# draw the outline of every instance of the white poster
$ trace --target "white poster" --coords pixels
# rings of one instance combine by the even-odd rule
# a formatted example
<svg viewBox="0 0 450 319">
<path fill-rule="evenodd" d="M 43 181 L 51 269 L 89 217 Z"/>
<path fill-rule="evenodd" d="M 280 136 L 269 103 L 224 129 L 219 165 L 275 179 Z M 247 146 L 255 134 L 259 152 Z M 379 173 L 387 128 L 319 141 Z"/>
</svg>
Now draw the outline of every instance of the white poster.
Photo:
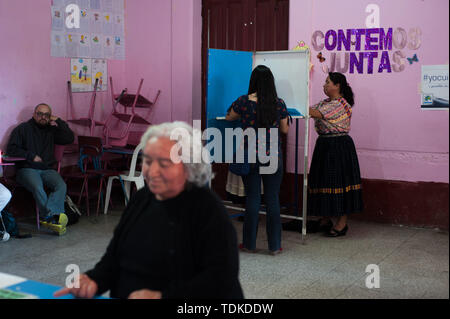
<svg viewBox="0 0 450 319">
<path fill-rule="evenodd" d="M 107 78 L 108 80 L 107 73 L 107 60 L 105 59 L 92 59 L 92 90 L 94 90 L 95 82 L 96 79 L 99 79 L 97 87 L 97 91 L 107 91 L 107 82 L 108 84 Z"/>
<path fill-rule="evenodd" d="M 422 65 L 421 97 L 421 108 L 428 110 L 449 110 L 449 65 Z"/>
<path fill-rule="evenodd" d="M 51 28 L 52 26 L 52 31 L 64 31 L 64 19 L 65 15 L 61 7 L 51 7 L 52 21 Z"/>
<path fill-rule="evenodd" d="M 71 80 L 72 92 L 90 92 L 94 90 L 95 82 L 96 79 L 100 79 L 97 86 L 97 91 L 107 91 L 107 59 L 75 58 L 71 58 L 71 65 L 70 76 Z"/>
<path fill-rule="evenodd" d="M 70 74 L 71 80 L 72 92 L 87 92 L 92 91 L 92 76 L 91 63 L 91 59 L 77 58 L 71 58 L 71 69 Z"/>
<path fill-rule="evenodd" d="M 100 58 L 104 57 L 103 50 L 102 36 L 99 34 L 91 34 L 90 49 L 90 57 L 95 58 Z"/>
<path fill-rule="evenodd" d="M 58 57 L 69 57 L 74 58 L 78 57 L 93 58 L 125 59 L 124 22 L 124 0 L 52 0 L 51 13 L 51 56 Z M 70 4 L 77 5 L 80 11 L 75 14 L 75 11 L 66 12 L 66 7 Z"/>
<path fill-rule="evenodd" d="M 61 56 L 61 57 L 65 56 L 66 52 L 65 41 L 65 34 L 62 32 L 51 32 L 51 55 L 54 56 Z"/>
</svg>

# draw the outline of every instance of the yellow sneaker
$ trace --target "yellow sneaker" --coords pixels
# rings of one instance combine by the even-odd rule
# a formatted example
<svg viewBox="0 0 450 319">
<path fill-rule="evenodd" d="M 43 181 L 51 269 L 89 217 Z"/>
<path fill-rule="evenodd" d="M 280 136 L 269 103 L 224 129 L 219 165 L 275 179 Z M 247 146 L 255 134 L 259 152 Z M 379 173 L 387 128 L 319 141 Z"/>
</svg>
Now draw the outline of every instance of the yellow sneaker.
<svg viewBox="0 0 450 319">
<path fill-rule="evenodd" d="M 61 213 L 60 215 L 59 213 L 58 224 L 59 224 L 63 226 L 64 227 L 66 227 L 68 222 L 68 218 L 66 214 L 65 213 Z"/>
<path fill-rule="evenodd" d="M 68 218 L 66 214 L 62 213 L 60 214 L 55 216 L 49 217 L 45 219 L 40 221 L 40 224 L 46 228 L 50 229 L 52 231 L 58 235 L 61 236 L 65 234 L 67 230 L 66 227 L 68 220 Z"/>
<path fill-rule="evenodd" d="M 66 232 L 66 226 L 62 226 L 62 225 L 45 221 L 40 221 L 40 224 L 46 228 L 48 228 L 49 229 L 55 233 L 60 236 L 64 235 Z"/>
</svg>

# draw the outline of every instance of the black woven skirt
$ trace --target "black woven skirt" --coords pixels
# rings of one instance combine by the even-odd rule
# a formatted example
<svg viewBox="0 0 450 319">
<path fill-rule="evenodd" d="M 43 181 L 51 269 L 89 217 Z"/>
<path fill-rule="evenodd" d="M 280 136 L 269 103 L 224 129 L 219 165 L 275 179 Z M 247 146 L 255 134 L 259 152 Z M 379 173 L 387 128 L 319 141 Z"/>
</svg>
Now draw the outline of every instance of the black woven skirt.
<svg viewBox="0 0 450 319">
<path fill-rule="evenodd" d="M 362 212 L 363 208 L 360 168 L 354 143 L 352 139 L 349 135 L 343 135 L 341 136 L 319 136 L 314 149 L 310 171 L 308 178 L 308 215 L 329 217 L 340 216 L 355 213 Z"/>
</svg>

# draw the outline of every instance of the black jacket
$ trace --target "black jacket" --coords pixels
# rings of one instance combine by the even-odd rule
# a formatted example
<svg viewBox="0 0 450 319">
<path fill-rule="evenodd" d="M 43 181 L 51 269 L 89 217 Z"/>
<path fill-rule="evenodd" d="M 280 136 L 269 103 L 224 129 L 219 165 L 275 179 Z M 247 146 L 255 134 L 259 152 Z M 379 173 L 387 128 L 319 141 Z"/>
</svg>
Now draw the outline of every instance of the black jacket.
<svg viewBox="0 0 450 319">
<path fill-rule="evenodd" d="M 161 239 L 170 241 L 170 249 L 174 252 L 169 261 L 169 279 L 162 293 L 162 298 L 193 299 L 201 298 L 242 299 L 243 295 L 238 276 L 239 270 L 239 257 L 236 232 L 227 213 L 220 199 L 207 188 L 192 187 L 180 194 L 174 204 L 167 211 L 171 225 L 159 230 Z M 128 233 L 133 232 L 133 227 L 138 216 L 144 212 L 154 196 L 146 185 L 134 195 L 123 214 L 105 254 L 92 270 L 85 273 L 98 284 L 98 295 L 110 290 L 111 297 L 120 296 L 120 292 L 116 289 L 118 279 L 120 275 L 118 252 Z M 140 247 L 135 247 L 138 253 L 145 254 Z M 161 244 L 155 241 L 155 245 Z"/>
<path fill-rule="evenodd" d="M 56 162 L 54 156 L 54 144 L 63 145 L 73 143 L 74 139 L 74 135 L 72 131 L 69 127 L 66 122 L 58 118 L 56 121 L 56 126 L 49 125 L 45 127 L 40 127 L 33 118 L 19 125 L 12 131 L 6 152 L 8 156 L 17 157 L 22 157 L 26 158 L 26 161 L 17 163 L 17 168 L 24 168 L 47 169 L 51 168 Z M 37 155 L 42 158 L 42 162 L 33 162 L 33 158 Z"/>
</svg>

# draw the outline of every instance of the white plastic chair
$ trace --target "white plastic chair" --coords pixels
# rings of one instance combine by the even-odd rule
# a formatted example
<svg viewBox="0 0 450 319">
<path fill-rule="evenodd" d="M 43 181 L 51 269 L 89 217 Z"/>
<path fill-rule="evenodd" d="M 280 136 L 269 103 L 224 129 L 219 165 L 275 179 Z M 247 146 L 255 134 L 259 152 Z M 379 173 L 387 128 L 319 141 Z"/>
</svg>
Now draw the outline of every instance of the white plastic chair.
<svg viewBox="0 0 450 319">
<path fill-rule="evenodd" d="M 128 199 L 129 201 L 130 195 L 131 183 L 135 183 L 136 187 L 138 190 L 145 186 L 144 179 L 142 174 L 142 170 L 138 172 L 136 169 L 137 161 L 139 153 L 142 149 L 142 145 L 139 144 L 135 149 L 133 153 L 131 162 L 130 169 L 126 174 L 122 174 L 117 176 L 112 176 L 108 178 L 107 188 L 106 193 L 105 201 L 104 214 L 107 214 L 110 198 L 111 193 L 112 183 L 115 179 L 120 181 L 122 185 L 122 189 L 124 190 L 125 200 L 125 204 L 128 204 Z"/>
</svg>

